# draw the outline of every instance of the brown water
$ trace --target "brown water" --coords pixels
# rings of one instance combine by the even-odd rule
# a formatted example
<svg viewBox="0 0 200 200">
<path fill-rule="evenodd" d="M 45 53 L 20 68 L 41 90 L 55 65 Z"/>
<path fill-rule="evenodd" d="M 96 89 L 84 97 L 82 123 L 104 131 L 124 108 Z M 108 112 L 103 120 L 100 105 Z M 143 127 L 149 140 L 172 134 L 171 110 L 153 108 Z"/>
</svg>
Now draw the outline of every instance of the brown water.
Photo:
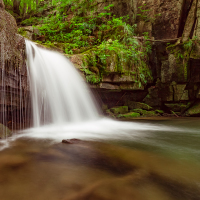
<svg viewBox="0 0 200 200">
<path fill-rule="evenodd" d="M 155 125 L 163 125 L 181 128 L 185 130 L 180 132 L 172 131 L 155 131 L 149 130 L 147 134 L 138 141 L 120 139 L 113 141 L 111 140 L 102 142 L 94 141 L 76 141 L 72 144 L 56 143 L 52 144 L 50 140 L 39 139 L 21 138 L 15 141 L 11 142 L 10 147 L 0 152 L 0 200 L 83 200 L 87 199 L 92 200 L 192 200 L 200 200 L 200 194 L 200 119 L 184 119 L 157 121 L 145 121 L 145 123 L 150 122 Z M 142 127 L 144 122 L 140 122 Z"/>
</svg>

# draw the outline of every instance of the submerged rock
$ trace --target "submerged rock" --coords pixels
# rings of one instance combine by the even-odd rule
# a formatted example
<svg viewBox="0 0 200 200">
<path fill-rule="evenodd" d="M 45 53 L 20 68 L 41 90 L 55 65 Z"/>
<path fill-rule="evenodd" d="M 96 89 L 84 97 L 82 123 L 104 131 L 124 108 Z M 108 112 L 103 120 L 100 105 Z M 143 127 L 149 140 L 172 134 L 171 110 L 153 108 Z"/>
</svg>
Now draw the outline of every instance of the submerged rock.
<svg viewBox="0 0 200 200">
<path fill-rule="evenodd" d="M 61 143 L 72 144 L 77 143 L 81 141 L 80 139 L 65 139 L 61 141 L 63 142 Z"/>
</svg>

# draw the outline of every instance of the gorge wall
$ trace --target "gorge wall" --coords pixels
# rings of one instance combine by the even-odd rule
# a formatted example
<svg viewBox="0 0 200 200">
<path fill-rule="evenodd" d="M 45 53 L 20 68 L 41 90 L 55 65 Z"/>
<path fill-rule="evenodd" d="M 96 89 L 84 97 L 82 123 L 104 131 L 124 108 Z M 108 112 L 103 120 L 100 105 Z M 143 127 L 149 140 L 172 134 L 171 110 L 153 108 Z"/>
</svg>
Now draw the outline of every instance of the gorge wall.
<svg viewBox="0 0 200 200">
<path fill-rule="evenodd" d="M 104 96 L 103 101 L 110 106 L 123 105 L 127 105 L 127 100 L 134 101 L 141 101 L 155 108 L 163 109 L 169 112 L 177 112 L 178 115 L 183 114 L 190 106 L 194 105 L 198 108 L 199 105 L 198 100 L 200 92 L 199 90 L 200 76 L 199 64 L 200 54 L 200 30 L 199 26 L 200 14 L 200 0 L 138 0 L 129 2 L 123 1 L 124 8 L 126 8 L 123 13 L 129 13 L 129 8 L 133 11 L 131 23 L 137 23 L 137 28 L 138 40 L 142 43 L 144 39 L 143 34 L 148 31 L 152 47 L 152 51 L 148 65 L 152 73 L 153 79 L 139 88 L 133 88 L 129 87 L 129 84 L 134 85 L 134 78 L 131 83 L 130 78 L 121 74 L 116 82 L 115 78 L 111 80 L 104 79 L 98 88 L 102 88 L 101 84 L 108 84 L 104 87 L 106 90 L 100 90 L 100 96 Z M 197 108 L 195 112 L 190 109 L 185 114 L 194 115 L 198 113 Z M 116 3 L 114 10 L 120 9 L 117 4 L 118 1 L 111 1 Z"/>
</svg>

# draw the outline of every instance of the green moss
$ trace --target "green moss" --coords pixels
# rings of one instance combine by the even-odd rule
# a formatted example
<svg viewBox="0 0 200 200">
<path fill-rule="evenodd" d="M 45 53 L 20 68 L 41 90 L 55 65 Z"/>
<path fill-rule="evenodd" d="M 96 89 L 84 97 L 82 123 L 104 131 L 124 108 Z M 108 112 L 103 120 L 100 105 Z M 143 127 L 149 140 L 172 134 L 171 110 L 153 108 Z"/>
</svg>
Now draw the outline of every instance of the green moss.
<svg viewBox="0 0 200 200">
<path fill-rule="evenodd" d="M 160 114 L 164 114 L 164 111 L 162 110 L 155 110 L 156 113 Z"/>
<path fill-rule="evenodd" d="M 188 109 L 187 114 L 192 115 L 197 115 L 198 114 L 199 116 L 200 112 L 200 102 L 196 103 L 195 105 Z"/>
<path fill-rule="evenodd" d="M 147 117 L 158 116 L 159 114 L 154 111 L 149 111 L 141 109 L 134 109 L 130 111 L 140 113 L 140 115 Z"/>
<path fill-rule="evenodd" d="M 111 112 L 115 114 L 123 114 L 128 113 L 128 106 L 117 106 L 119 107 L 114 107 L 110 109 Z"/>
<path fill-rule="evenodd" d="M 117 115 L 117 118 L 129 118 L 140 117 L 140 114 L 135 112 L 129 112 L 131 113 Z"/>
</svg>

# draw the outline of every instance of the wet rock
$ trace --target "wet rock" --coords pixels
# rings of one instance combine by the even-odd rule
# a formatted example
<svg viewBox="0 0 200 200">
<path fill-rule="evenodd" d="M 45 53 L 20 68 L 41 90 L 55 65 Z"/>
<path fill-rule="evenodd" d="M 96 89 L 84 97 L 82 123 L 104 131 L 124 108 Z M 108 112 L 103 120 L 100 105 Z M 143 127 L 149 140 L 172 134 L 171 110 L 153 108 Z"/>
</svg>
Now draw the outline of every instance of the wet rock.
<svg viewBox="0 0 200 200">
<path fill-rule="evenodd" d="M 187 106 L 188 105 L 177 103 L 173 103 L 171 104 L 165 104 L 166 107 L 175 112 L 180 112 L 184 111 Z"/>
<path fill-rule="evenodd" d="M 132 109 L 134 110 L 130 110 L 134 112 L 140 113 L 140 115 L 142 115 L 144 117 L 148 117 L 159 116 L 159 114 L 157 112 L 153 111 L 149 111 L 141 109 Z"/>
<path fill-rule="evenodd" d="M 40 39 L 38 38 L 42 35 L 41 34 L 38 28 L 36 28 L 32 26 L 27 26 L 25 27 L 21 27 L 18 29 L 18 33 L 30 40 L 35 40 Z"/>
<path fill-rule="evenodd" d="M 115 118 L 115 115 L 109 110 L 111 109 L 107 109 L 105 113 L 106 115 L 110 117 Z"/>
<path fill-rule="evenodd" d="M 133 112 L 129 112 L 129 113 L 117 115 L 117 118 L 129 118 L 140 117 L 140 113 Z"/>
<path fill-rule="evenodd" d="M 191 107 L 187 110 L 186 115 L 193 116 L 193 115 L 196 116 L 196 115 L 200 116 L 200 102 L 195 103 L 192 107 Z"/>
<path fill-rule="evenodd" d="M 114 107 L 110 109 L 111 112 L 115 114 L 123 114 L 128 113 L 128 106 L 117 106 L 119 107 Z"/>
<path fill-rule="evenodd" d="M 0 139 L 4 139 L 8 137 L 12 136 L 12 133 L 10 129 L 2 124 L 0 124 Z"/>
<path fill-rule="evenodd" d="M 162 110 L 155 110 L 155 113 L 162 114 L 164 114 L 164 111 Z"/>
<path fill-rule="evenodd" d="M 150 106 L 144 103 L 131 101 L 127 101 L 126 104 L 129 108 L 130 110 L 135 109 L 152 110 L 154 109 Z"/>
<path fill-rule="evenodd" d="M 121 88 L 117 85 L 108 83 L 100 83 L 100 88 L 104 89 L 113 90 L 118 90 Z"/>
<path fill-rule="evenodd" d="M 62 143 L 69 144 L 73 144 L 78 143 L 82 140 L 78 139 L 66 139 L 62 140 Z"/>
</svg>

